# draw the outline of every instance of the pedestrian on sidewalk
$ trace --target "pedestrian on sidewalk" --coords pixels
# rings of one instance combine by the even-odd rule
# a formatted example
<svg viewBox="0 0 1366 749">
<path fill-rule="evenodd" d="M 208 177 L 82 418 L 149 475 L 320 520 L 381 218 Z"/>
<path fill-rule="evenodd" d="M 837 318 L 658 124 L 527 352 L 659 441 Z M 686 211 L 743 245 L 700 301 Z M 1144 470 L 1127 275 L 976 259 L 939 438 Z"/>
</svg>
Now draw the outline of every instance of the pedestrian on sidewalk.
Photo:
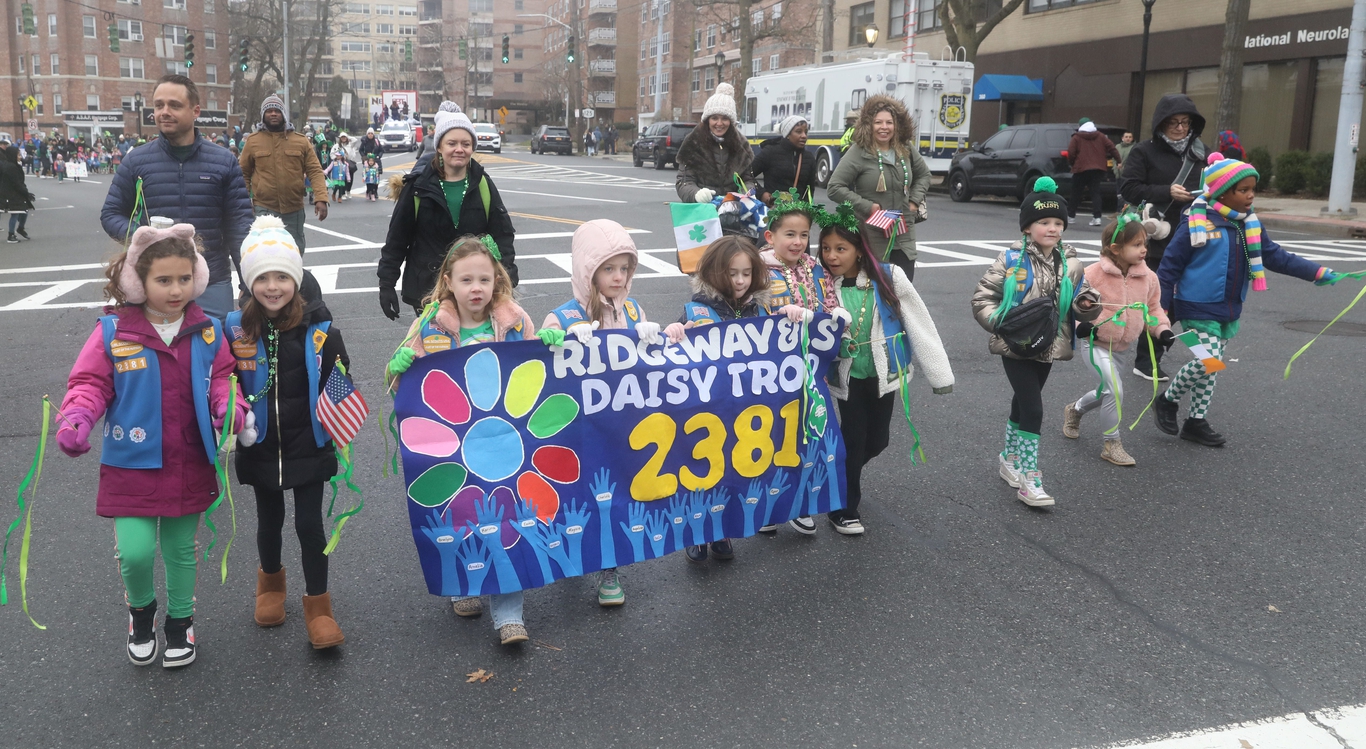
<svg viewBox="0 0 1366 749">
<path fill-rule="evenodd" d="M 584 134 L 584 140 L 585 152 L 589 157 L 596 155 L 595 146 L 596 141 L 595 140 L 593 131 L 587 129 Z"/>
<path fill-rule="evenodd" d="M 315 217 L 321 222 L 327 218 L 329 205 L 326 178 L 307 138 L 295 132 L 292 124 L 286 120 L 284 101 L 273 93 L 263 101 L 261 108 L 261 124 L 245 139 L 239 162 L 253 205 L 255 215 L 279 215 L 301 253 L 306 249 L 304 226 L 306 216 L 305 199 L 305 179 L 312 188 Z"/>
<path fill-rule="evenodd" d="M 1112 159 L 1118 164 L 1122 161 L 1121 154 L 1107 135 L 1100 133 L 1090 118 L 1082 118 L 1079 128 L 1072 136 L 1068 144 L 1067 157 L 1071 170 L 1071 199 L 1068 203 L 1070 213 L 1069 220 L 1075 220 L 1075 215 L 1083 195 L 1089 192 L 1092 208 L 1092 217 L 1089 226 L 1098 226 L 1102 225 L 1103 205 L 1100 187 L 1101 180 L 1110 168 L 1107 160 Z"/>
<path fill-rule="evenodd" d="M 1177 418 L 1181 398 L 1189 392 L 1191 399 L 1188 417 L 1179 430 L 1180 438 L 1208 446 L 1222 446 L 1226 441 L 1205 419 L 1229 341 L 1238 333 L 1242 307 L 1250 289 L 1258 292 L 1267 290 L 1266 269 L 1324 286 L 1331 286 L 1341 278 L 1333 271 L 1285 250 L 1269 238 L 1252 208 L 1260 175 L 1252 165 L 1214 153 L 1208 157 L 1208 165 L 1201 174 L 1203 193 L 1193 201 L 1187 219 L 1175 230 L 1158 271 L 1161 288 L 1161 305 L 1187 331 L 1194 331 L 1209 356 L 1190 360 L 1179 370 L 1166 391 L 1155 400 L 1153 412 L 1160 431 L 1177 436 Z"/>
<path fill-rule="evenodd" d="M 20 236 L 25 240 L 31 239 L 25 228 L 28 211 L 34 210 L 34 197 L 26 187 L 24 171 L 19 163 L 17 146 L 11 145 L 0 152 L 0 209 L 10 213 L 7 243 L 17 243 Z"/>
</svg>

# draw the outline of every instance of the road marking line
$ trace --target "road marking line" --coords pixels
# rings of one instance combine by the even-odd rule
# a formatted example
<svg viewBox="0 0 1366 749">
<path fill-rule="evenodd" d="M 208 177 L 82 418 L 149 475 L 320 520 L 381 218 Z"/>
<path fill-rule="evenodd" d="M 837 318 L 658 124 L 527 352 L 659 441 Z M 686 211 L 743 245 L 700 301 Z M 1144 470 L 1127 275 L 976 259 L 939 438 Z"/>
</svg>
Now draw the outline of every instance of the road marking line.
<svg viewBox="0 0 1366 749">
<path fill-rule="evenodd" d="M 500 193 L 505 194 L 514 194 L 531 195 L 597 202 L 624 204 L 629 201 L 620 200 L 558 194 L 513 190 L 501 190 Z"/>
<path fill-rule="evenodd" d="M 516 241 L 540 239 L 569 238 L 573 236 L 573 232 L 551 232 L 547 233 L 525 234 L 516 235 Z M 638 229 L 627 229 L 625 233 L 632 234 L 646 234 L 653 233 L 648 230 Z"/>
<path fill-rule="evenodd" d="M 48 288 L 0 308 L 0 311 L 14 311 L 41 308 L 45 306 L 50 302 L 92 281 L 93 280 L 78 280 L 74 281 L 61 281 L 53 283 Z"/>
<path fill-rule="evenodd" d="M 91 264 L 83 264 L 59 266 L 45 266 L 29 267 L 6 269 L 0 269 L 0 274 L 36 273 L 41 272 L 61 272 L 81 270 L 99 269 L 106 266 L 102 263 L 93 263 Z"/>
<path fill-rule="evenodd" d="M 304 223 L 304 227 L 325 234 L 339 238 L 348 240 L 358 244 L 367 244 L 369 240 L 338 232 L 308 223 Z"/>
<path fill-rule="evenodd" d="M 1366 734 L 1366 706 L 1356 705 L 1321 710 L 1310 713 L 1293 713 L 1270 719 L 1233 724 L 1195 731 L 1176 733 L 1167 736 L 1109 744 L 1106 749 L 1257 749 L 1340 749 L 1344 744 L 1337 739 L 1338 735 L 1350 746 L 1356 746 Z"/>
</svg>

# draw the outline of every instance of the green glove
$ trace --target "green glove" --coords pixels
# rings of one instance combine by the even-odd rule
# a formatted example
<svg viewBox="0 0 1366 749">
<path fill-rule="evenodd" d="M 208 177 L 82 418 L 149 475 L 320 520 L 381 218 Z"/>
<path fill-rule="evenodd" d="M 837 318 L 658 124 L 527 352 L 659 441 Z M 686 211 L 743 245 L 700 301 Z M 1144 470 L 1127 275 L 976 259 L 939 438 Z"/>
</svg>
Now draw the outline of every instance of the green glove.
<svg viewBox="0 0 1366 749">
<path fill-rule="evenodd" d="M 387 371 L 390 376 L 396 376 L 405 373 L 411 366 L 416 357 L 416 352 L 407 346 L 403 346 L 396 351 L 387 366 Z"/>
<path fill-rule="evenodd" d="M 565 333 L 562 329 L 544 328 L 536 334 L 545 345 L 550 346 L 562 346 L 565 338 Z"/>
</svg>

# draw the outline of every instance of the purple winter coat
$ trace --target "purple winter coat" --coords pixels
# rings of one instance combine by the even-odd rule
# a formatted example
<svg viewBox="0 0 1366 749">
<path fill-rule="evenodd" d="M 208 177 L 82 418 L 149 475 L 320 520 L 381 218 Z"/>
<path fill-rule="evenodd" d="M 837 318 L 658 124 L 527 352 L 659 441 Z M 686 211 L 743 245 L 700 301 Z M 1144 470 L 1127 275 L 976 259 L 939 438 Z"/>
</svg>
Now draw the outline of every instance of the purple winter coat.
<svg viewBox="0 0 1366 749">
<path fill-rule="evenodd" d="M 168 347 L 137 305 L 105 310 L 118 316 L 117 339 L 138 343 L 157 353 L 163 396 L 162 412 L 163 456 L 161 469 L 127 469 L 102 464 L 95 511 L 102 517 L 177 517 L 203 512 L 215 499 L 219 490 L 214 466 L 209 462 L 195 415 L 191 385 L 191 336 L 198 335 L 211 323 L 198 305 L 190 302 L 185 311 L 184 325 Z M 70 374 L 61 409 L 64 414 L 74 408 L 85 408 L 98 419 L 105 413 L 114 396 L 114 368 L 104 349 L 101 327 L 98 323 L 83 347 Z M 221 425 L 227 406 L 235 362 L 227 341 L 222 342 L 213 362 L 209 404 L 216 423 Z M 238 390 L 236 425 L 245 423 L 246 403 Z M 91 438 L 99 438 L 100 430 L 92 429 Z"/>
</svg>

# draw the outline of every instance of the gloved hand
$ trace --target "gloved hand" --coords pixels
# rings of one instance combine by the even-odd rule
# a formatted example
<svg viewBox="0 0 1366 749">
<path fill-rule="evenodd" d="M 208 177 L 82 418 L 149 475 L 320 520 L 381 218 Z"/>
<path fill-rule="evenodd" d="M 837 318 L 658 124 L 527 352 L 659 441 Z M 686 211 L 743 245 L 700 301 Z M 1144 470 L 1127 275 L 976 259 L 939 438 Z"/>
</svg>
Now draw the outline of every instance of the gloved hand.
<svg viewBox="0 0 1366 749">
<path fill-rule="evenodd" d="M 685 332 L 688 328 L 682 323 L 674 322 L 667 326 L 664 331 L 666 337 L 671 344 L 680 342 L 685 336 Z"/>
<path fill-rule="evenodd" d="M 381 286 L 379 292 L 379 298 L 382 311 L 390 320 L 397 320 L 400 315 L 400 302 L 395 287 L 391 286 Z"/>
<path fill-rule="evenodd" d="M 416 357 L 416 352 L 407 346 L 402 346 L 395 352 L 387 366 L 387 371 L 390 376 L 396 376 L 405 373 L 411 366 Z"/>
<path fill-rule="evenodd" d="M 257 442 L 259 435 L 256 426 L 256 419 L 253 411 L 248 410 L 244 425 L 237 435 L 238 443 L 240 447 L 249 447 L 253 445 Z"/>
<path fill-rule="evenodd" d="M 953 390 L 953 385 L 949 385 L 941 388 L 933 388 L 932 392 L 937 395 L 947 394 L 951 394 Z"/>
<path fill-rule="evenodd" d="M 235 416 L 233 423 L 236 432 L 240 432 L 246 420 L 246 416 L 249 412 L 249 408 L 239 392 L 234 408 Z M 228 415 L 227 410 L 227 405 L 225 402 L 222 413 L 213 416 L 211 422 L 216 433 L 221 432 L 227 420 Z"/>
<path fill-rule="evenodd" d="M 1158 337 L 1158 343 L 1165 349 L 1170 349 L 1174 344 L 1176 340 L 1176 335 L 1172 330 L 1168 329 L 1163 331 Z"/>
<path fill-rule="evenodd" d="M 812 311 L 798 305 L 789 304 L 780 308 L 779 313 L 785 315 L 792 323 L 805 323 L 809 322 L 815 317 Z"/>
<path fill-rule="evenodd" d="M 643 321 L 635 324 L 635 329 L 641 341 L 652 345 L 661 343 L 660 332 L 660 324 L 647 321 Z"/>
<path fill-rule="evenodd" d="M 851 314 L 845 309 L 841 307 L 835 307 L 830 313 L 835 319 L 843 321 L 846 329 L 851 325 L 852 321 Z"/>
<path fill-rule="evenodd" d="M 1331 270 L 1325 267 L 1320 278 L 1314 281 L 1316 286 L 1331 286 L 1337 283 L 1343 277 Z"/>
<path fill-rule="evenodd" d="M 600 325 L 598 321 L 594 321 L 590 324 L 585 323 L 571 326 L 567 332 L 576 338 L 581 345 L 587 346 L 594 337 L 594 331 L 598 329 Z"/>
<path fill-rule="evenodd" d="M 84 454 L 90 450 L 89 434 L 95 420 L 93 414 L 87 409 L 79 407 L 73 407 L 59 413 L 57 421 L 60 425 L 56 437 L 58 445 L 62 452 L 71 457 L 77 457 Z"/>
<path fill-rule="evenodd" d="M 543 343 L 548 346 L 562 346 L 565 339 L 565 331 L 554 328 L 543 328 L 536 334 Z"/>
<path fill-rule="evenodd" d="M 716 194 L 713 190 L 706 188 L 702 188 L 697 191 L 694 196 L 694 202 L 699 203 L 707 203 L 712 201 Z"/>
<path fill-rule="evenodd" d="M 1076 327 L 1076 336 L 1079 338 L 1089 338 L 1095 327 L 1091 322 L 1079 322 Z"/>
</svg>

